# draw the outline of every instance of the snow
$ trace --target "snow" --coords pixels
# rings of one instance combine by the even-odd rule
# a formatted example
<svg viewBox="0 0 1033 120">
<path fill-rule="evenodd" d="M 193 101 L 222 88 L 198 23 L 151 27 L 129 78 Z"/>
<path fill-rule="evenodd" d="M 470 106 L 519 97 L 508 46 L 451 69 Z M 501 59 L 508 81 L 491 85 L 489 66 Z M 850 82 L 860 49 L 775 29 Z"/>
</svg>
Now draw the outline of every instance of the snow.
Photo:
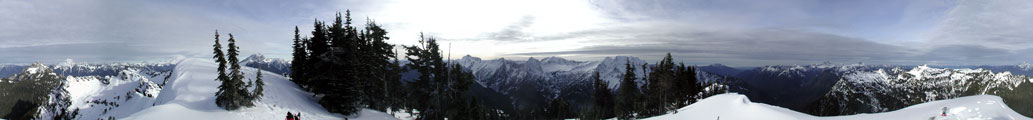
<svg viewBox="0 0 1033 120">
<path fill-rule="evenodd" d="M 216 64 L 210 60 L 193 58 L 195 59 L 186 59 L 178 63 L 171 78 L 156 99 L 153 106 L 134 113 L 123 119 L 146 119 L 150 120 L 161 119 L 238 119 L 242 120 L 265 119 L 284 119 L 287 112 L 296 113 L 300 112 L 303 119 L 321 120 L 326 119 L 343 119 L 347 117 L 351 119 L 395 119 L 394 117 L 385 113 L 367 109 L 363 109 L 357 115 L 347 116 L 328 112 L 316 102 L 317 100 L 312 94 L 304 91 L 284 77 L 265 71 L 263 80 L 267 82 L 265 88 L 265 94 L 256 106 L 230 111 L 217 107 L 214 103 L 214 94 L 217 90 L 218 82 L 214 80 L 215 76 Z M 255 69 L 242 69 L 246 78 L 254 78 Z"/>
<path fill-rule="evenodd" d="M 754 120 L 758 119 L 777 120 L 818 119 L 868 120 L 893 119 L 975 119 L 979 120 L 986 119 L 1023 119 L 1030 120 L 1031 118 L 1022 116 L 1006 106 L 1000 97 L 989 95 L 982 95 L 962 97 L 952 99 L 935 101 L 915 105 L 894 111 L 880 113 L 822 117 L 814 116 L 767 104 L 750 102 L 748 98 L 744 95 L 733 93 L 711 96 L 710 97 L 688 106 L 679 109 L 677 113 L 671 113 L 664 115 L 648 118 L 646 120 L 684 120 L 707 119 L 740 120 Z M 946 116 L 940 116 L 944 107 L 948 108 Z"/>
</svg>

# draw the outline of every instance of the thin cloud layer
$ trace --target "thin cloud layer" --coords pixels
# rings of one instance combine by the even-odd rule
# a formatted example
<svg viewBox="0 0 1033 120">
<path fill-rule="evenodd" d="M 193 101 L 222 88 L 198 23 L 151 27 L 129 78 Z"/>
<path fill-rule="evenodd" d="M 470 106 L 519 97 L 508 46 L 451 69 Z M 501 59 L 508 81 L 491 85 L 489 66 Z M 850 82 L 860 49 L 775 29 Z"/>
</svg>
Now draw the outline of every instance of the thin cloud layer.
<svg viewBox="0 0 1033 120">
<path fill-rule="evenodd" d="M 337 12 L 352 10 L 353 23 L 362 23 L 369 19 L 383 25 L 390 33 L 389 43 L 403 45 L 415 44 L 421 32 L 439 39 L 447 51 L 457 55 L 468 54 L 488 59 L 505 57 L 514 58 L 557 56 L 577 60 L 598 60 L 604 56 L 627 55 L 653 60 L 668 52 L 689 63 L 723 63 L 729 65 L 809 64 L 827 61 L 847 63 L 860 62 L 871 64 L 1014 64 L 1033 59 L 1033 35 L 1033 23 L 1025 21 L 1033 21 L 1033 2 L 1020 0 L 972 1 L 919 0 L 915 1 L 820 1 L 804 0 L 772 1 L 728 0 L 603 0 L 581 1 L 526 0 L 500 1 L 465 0 L 303 1 L 201 1 L 197 0 L 175 1 L 28 1 L 8 0 L 0 3 L 0 22 L 0 63 L 28 63 L 36 61 L 62 61 L 68 57 L 80 61 L 113 62 L 145 61 L 154 58 L 182 56 L 193 57 L 209 57 L 213 33 L 217 28 L 226 40 L 231 32 L 240 42 L 243 54 L 263 53 L 271 57 L 288 58 L 294 25 L 300 27 L 303 34 L 312 29 L 313 19 L 328 20 Z"/>
</svg>

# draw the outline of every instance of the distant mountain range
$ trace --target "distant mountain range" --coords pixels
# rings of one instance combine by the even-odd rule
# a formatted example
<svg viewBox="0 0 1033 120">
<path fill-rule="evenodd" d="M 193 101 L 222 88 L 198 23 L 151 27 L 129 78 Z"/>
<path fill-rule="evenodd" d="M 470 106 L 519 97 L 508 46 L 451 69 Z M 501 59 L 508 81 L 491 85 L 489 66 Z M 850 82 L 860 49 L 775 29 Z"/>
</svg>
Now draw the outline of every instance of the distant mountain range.
<svg viewBox="0 0 1033 120">
<path fill-rule="evenodd" d="M 779 106 L 814 115 L 839 115 L 882 112 L 889 111 L 924 102 L 973 95 L 988 94 L 1001 96 L 1008 105 L 1020 105 L 1011 107 L 1026 116 L 1033 116 L 1033 107 L 1021 105 L 1033 104 L 1033 87 L 1030 77 L 1033 72 L 1033 65 L 1027 64 L 995 66 L 973 66 L 948 69 L 925 66 L 843 64 L 826 64 L 805 65 L 777 65 L 758 67 L 751 69 L 738 69 L 719 64 L 697 66 L 697 77 L 702 82 L 719 82 L 729 87 L 730 91 L 747 95 L 751 101 Z M 624 64 L 629 63 L 636 69 L 636 83 L 641 86 L 646 82 L 642 79 L 649 69 L 642 69 L 646 61 L 636 57 L 624 56 L 607 57 L 599 61 L 578 61 L 555 57 L 536 58 L 532 57 L 525 60 L 512 60 L 503 58 L 486 60 L 468 55 L 451 61 L 476 75 L 476 85 L 472 86 L 468 96 L 477 98 L 492 107 L 507 110 L 521 110 L 531 108 L 540 108 L 553 99 L 561 98 L 573 104 L 576 109 L 591 102 L 591 77 L 595 72 L 599 72 L 602 80 L 609 83 L 610 88 L 616 88 L 624 71 Z M 164 86 L 161 77 L 169 75 L 176 64 L 172 63 L 156 64 L 103 64 L 63 63 L 55 65 L 41 65 L 50 67 L 55 74 L 71 77 L 79 81 L 94 81 L 105 84 L 125 84 L 125 82 L 112 82 L 112 80 L 137 81 L 133 84 L 146 83 L 142 86 L 136 86 L 116 89 L 123 93 L 127 92 L 134 93 L 132 89 L 151 89 L 146 86 L 152 83 L 157 87 Z M 287 76 L 290 71 L 290 61 L 277 58 L 267 58 L 259 53 L 243 59 L 240 64 Z M 22 74 L 33 65 L 0 65 L 0 75 L 7 76 Z M 404 72 L 402 81 L 409 81 L 420 74 L 413 72 Z M 115 98 L 89 98 L 97 100 L 110 100 Z M 7 79 L 10 84 L 17 80 Z M 146 95 L 145 91 L 138 94 Z"/>
</svg>

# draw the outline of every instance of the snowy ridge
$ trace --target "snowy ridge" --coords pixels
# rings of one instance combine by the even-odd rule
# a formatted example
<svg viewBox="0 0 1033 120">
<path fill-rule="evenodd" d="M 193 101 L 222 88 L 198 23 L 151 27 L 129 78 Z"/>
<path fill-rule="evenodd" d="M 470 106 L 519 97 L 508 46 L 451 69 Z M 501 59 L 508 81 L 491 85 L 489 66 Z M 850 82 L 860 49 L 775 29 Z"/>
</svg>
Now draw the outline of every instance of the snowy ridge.
<svg viewBox="0 0 1033 120">
<path fill-rule="evenodd" d="M 894 111 L 882 113 L 824 117 L 818 117 L 767 104 L 751 102 L 745 95 L 731 93 L 712 96 L 691 105 L 678 109 L 676 113 L 669 113 L 664 115 L 647 118 L 645 120 L 701 120 L 710 119 L 733 120 L 756 120 L 760 119 L 783 120 L 807 120 L 811 119 L 856 120 L 906 119 L 912 120 L 923 119 L 934 119 L 938 120 L 955 119 L 1030 119 L 1017 113 L 1006 106 L 1000 97 L 988 95 L 981 95 L 955 98 L 946 100 L 933 101 L 915 105 Z M 945 112 L 942 108 L 948 108 Z M 940 114 L 946 112 L 946 116 Z"/>
<path fill-rule="evenodd" d="M 824 114 L 849 114 L 882 112 L 899 109 L 903 107 L 928 101 L 947 99 L 973 95 L 982 95 L 987 94 L 1007 97 L 1020 96 L 1011 92 L 1024 84 L 1032 84 L 1029 77 L 1013 75 L 1009 72 L 1003 72 L 995 73 L 989 70 L 981 69 L 956 69 L 932 68 L 926 65 L 922 65 L 906 70 L 901 68 L 881 69 L 866 71 L 858 71 L 844 75 L 843 80 L 837 82 L 833 88 L 814 105 L 821 106 L 821 110 L 815 111 Z M 1025 102 L 1019 101 L 1010 101 L 1014 104 Z"/>
<path fill-rule="evenodd" d="M 513 61 L 502 58 L 491 60 L 483 60 L 480 58 L 467 55 L 455 62 L 472 71 L 477 79 L 477 83 L 496 90 L 502 93 L 508 93 L 513 88 L 503 88 L 507 86 L 515 86 L 526 83 L 540 83 L 544 86 L 551 86 L 555 89 L 561 89 L 572 84 L 581 84 L 590 77 L 593 73 L 598 71 L 602 75 L 601 79 L 608 82 L 610 87 L 614 88 L 619 84 L 619 80 L 624 71 L 624 65 L 629 59 L 636 70 L 636 74 L 639 82 L 643 82 L 644 71 L 642 71 L 641 65 L 647 62 L 636 57 L 620 56 L 612 57 L 608 57 L 602 61 L 591 62 L 575 61 L 568 60 L 556 57 L 547 57 L 541 60 L 531 57 L 525 61 Z"/>
<path fill-rule="evenodd" d="M 232 111 L 227 111 L 214 105 L 214 94 L 217 90 L 218 82 L 214 80 L 215 76 L 216 64 L 207 59 L 187 59 L 178 63 L 165 88 L 161 90 L 160 95 L 155 99 L 154 106 L 132 113 L 128 117 L 119 119 L 238 119 L 242 120 L 263 119 L 283 119 L 286 112 L 296 113 L 300 112 L 303 119 L 321 120 L 326 119 L 345 119 L 343 115 L 330 113 L 316 103 L 317 99 L 307 92 L 301 89 L 292 82 L 288 81 L 286 77 L 277 75 L 271 75 L 263 76 L 263 80 L 267 82 L 265 88 L 265 95 L 257 102 L 255 107 L 245 108 Z M 364 109 L 356 116 L 347 116 L 351 119 L 396 119 L 387 114 L 366 109 Z M 258 69 L 242 69 L 246 78 L 254 78 L 254 73 Z M 272 74 L 266 70 L 264 74 Z"/>
<path fill-rule="evenodd" d="M 71 110 L 79 110 L 79 115 L 77 119 L 97 119 L 118 118 L 124 117 L 131 113 L 152 105 L 154 99 L 159 93 L 161 89 L 161 85 L 172 72 L 166 69 L 171 64 L 118 64 L 96 65 L 82 63 L 80 64 L 63 64 L 55 65 L 55 69 L 70 75 L 63 79 L 64 83 L 58 87 L 62 93 L 58 93 L 58 90 L 50 95 L 51 101 L 67 101 L 67 103 L 51 102 L 51 104 L 58 104 L 59 108 L 67 108 L 71 113 Z M 45 112 L 43 113 L 44 118 L 48 118 L 57 113 Z"/>
</svg>

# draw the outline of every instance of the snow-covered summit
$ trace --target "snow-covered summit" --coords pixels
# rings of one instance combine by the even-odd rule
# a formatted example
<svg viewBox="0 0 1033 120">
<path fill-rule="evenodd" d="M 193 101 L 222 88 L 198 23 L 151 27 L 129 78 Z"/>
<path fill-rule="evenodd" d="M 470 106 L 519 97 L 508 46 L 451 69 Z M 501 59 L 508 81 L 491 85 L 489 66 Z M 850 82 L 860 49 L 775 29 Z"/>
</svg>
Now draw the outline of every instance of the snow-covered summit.
<svg viewBox="0 0 1033 120">
<path fill-rule="evenodd" d="M 259 53 L 255 54 L 253 54 L 244 59 L 240 61 L 241 64 L 245 64 L 255 62 L 262 62 L 283 63 L 290 63 L 288 62 L 290 61 L 279 58 L 266 58 L 263 54 Z"/>
<path fill-rule="evenodd" d="M 279 75 L 286 75 L 290 73 L 290 68 L 291 62 L 280 58 L 266 58 L 263 54 L 253 54 L 239 62 L 239 64 L 245 66 L 255 68 L 259 68 L 263 70 L 268 71 L 275 73 Z"/>
<path fill-rule="evenodd" d="M 24 74 L 29 75 L 35 74 L 38 73 L 47 73 L 47 71 L 51 71 L 52 69 L 48 68 L 50 67 L 39 62 L 37 62 L 32 64 L 24 71 Z"/>
<path fill-rule="evenodd" d="M 8 82 L 17 82 L 23 80 L 40 80 L 46 78 L 61 78 L 59 77 L 61 76 L 54 72 L 54 70 L 50 67 L 46 65 L 39 62 L 36 62 L 23 69 L 24 70 L 20 73 L 10 77 Z"/>
<path fill-rule="evenodd" d="M 745 95 L 729 93 L 709 97 L 691 105 L 678 109 L 676 113 L 669 113 L 664 115 L 647 118 L 645 120 L 703 120 L 710 119 L 733 120 L 755 120 L 759 119 L 774 120 L 809 120 L 813 119 L 852 120 L 869 120 L 902 119 L 914 120 L 921 119 L 949 120 L 960 119 L 1031 119 L 1017 113 L 1005 105 L 1001 97 L 989 95 L 981 95 L 955 98 L 946 100 L 933 101 L 907 107 L 899 110 L 882 113 L 822 117 L 814 116 L 767 104 L 751 102 Z"/>
</svg>

